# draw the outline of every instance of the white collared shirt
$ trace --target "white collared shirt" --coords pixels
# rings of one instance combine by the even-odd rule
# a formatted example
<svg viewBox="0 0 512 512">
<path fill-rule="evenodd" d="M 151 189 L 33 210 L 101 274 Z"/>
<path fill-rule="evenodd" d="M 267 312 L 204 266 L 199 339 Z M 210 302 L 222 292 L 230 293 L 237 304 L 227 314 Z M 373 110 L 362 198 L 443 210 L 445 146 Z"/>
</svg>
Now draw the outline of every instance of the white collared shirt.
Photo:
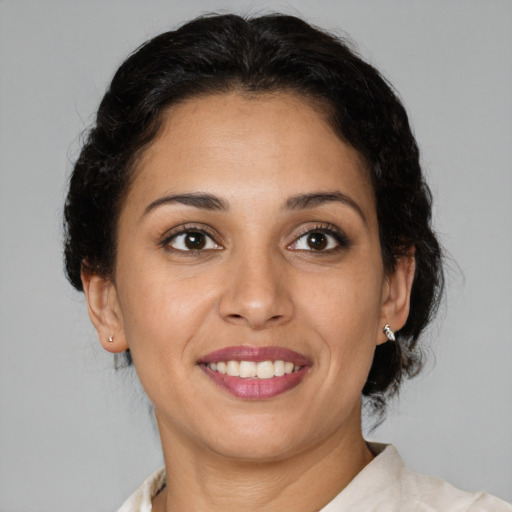
<svg viewBox="0 0 512 512">
<path fill-rule="evenodd" d="M 399 454 L 393 446 L 376 443 L 368 443 L 371 451 L 377 456 L 328 504 L 319 512 L 512 512 L 512 505 L 484 492 L 471 493 L 460 490 L 443 480 L 416 473 L 406 468 Z M 162 468 L 148 477 L 137 491 L 131 495 L 117 512 L 152 512 L 152 500 L 165 485 L 166 479 L 165 468 Z"/>
</svg>

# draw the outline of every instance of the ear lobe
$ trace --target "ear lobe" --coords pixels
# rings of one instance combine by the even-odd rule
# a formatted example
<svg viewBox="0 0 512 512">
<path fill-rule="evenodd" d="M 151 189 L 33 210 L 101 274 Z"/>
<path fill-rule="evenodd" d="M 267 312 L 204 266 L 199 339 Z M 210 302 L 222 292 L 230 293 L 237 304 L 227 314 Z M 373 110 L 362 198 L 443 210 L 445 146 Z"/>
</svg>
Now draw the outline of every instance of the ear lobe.
<svg viewBox="0 0 512 512">
<path fill-rule="evenodd" d="M 119 353 L 128 349 L 124 334 L 121 314 L 116 290 L 114 285 L 110 279 L 102 277 L 96 274 L 92 274 L 82 271 L 81 276 L 90 318 L 97 332 L 100 342 L 105 350 L 114 353 Z"/>
<path fill-rule="evenodd" d="M 393 331 L 397 331 L 405 325 L 409 314 L 410 306 L 410 298 L 415 272 L 415 251 L 413 246 L 406 253 L 397 260 L 395 271 L 386 277 L 386 283 L 383 289 L 383 299 L 381 309 L 381 330 L 377 335 L 378 345 L 387 341 L 387 336 L 381 331 L 387 323 Z"/>
</svg>

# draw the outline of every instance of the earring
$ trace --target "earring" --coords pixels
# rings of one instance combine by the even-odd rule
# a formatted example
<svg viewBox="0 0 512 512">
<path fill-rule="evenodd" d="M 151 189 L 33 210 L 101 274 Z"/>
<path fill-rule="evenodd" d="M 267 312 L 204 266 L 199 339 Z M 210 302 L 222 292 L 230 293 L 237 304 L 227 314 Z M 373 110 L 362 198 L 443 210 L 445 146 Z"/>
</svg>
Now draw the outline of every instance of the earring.
<svg viewBox="0 0 512 512">
<path fill-rule="evenodd" d="M 390 328 L 389 324 L 386 324 L 383 329 L 383 333 L 384 333 L 388 341 L 394 342 L 395 340 L 395 335 L 394 331 Z"/>
<path fill-rule="evenodd" d="M 114 336 L 113 334 L 108 338 L 108 342 L 112 343 L 114 340 Z"/>
</svg>

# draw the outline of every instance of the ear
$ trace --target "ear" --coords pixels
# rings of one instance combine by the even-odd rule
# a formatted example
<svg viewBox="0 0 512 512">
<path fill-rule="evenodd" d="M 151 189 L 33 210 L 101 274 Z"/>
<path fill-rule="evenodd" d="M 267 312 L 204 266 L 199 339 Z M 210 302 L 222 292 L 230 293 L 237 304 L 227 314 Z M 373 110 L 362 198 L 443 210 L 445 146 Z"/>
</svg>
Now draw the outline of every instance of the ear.
<svg viewBox="0 0 512 512">
<path fill-rule="evenodd" d="M 382 344 L 388 340 L 382 330 L 387 323 L 393 331 L 397 331 L 405 325 L 409 314 L 410 306 L 410 299 L 415 270 L 415 250 L 412 246 L 406 253 L 397 260 L 395 271 L 387 276 L 383 288 L 381 308 L 381 314 L 379 331 L 377 334 L 377 344 Z"/>
<path fill-rule="evenodd" d="M 82 271 L 81 276 L 82 281 L 90 318 L 96 329 L 100 342 L 105 350 L 114 353 L 119 353 L 129 349 L 124 334 L 122 318 L 116 289 L 113 283 L 110 279 L 102 277 L 96 274 Z"/>
</svg>

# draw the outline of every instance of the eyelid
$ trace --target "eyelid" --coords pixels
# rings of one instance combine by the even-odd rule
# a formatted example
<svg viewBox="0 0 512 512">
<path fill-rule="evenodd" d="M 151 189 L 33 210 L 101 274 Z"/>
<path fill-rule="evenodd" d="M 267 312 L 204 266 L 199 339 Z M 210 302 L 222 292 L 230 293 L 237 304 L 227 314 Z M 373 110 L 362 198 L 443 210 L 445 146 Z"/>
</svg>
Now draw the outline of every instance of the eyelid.
<svg viewBox="0 0 512 512">
<path fill-rule="evenodd" d="M 179 253 L 193 253 L 224 249 L 223 245 L 218 240 L 218 236 L 213 229 L 202 224 L 186 224 L 177 226 L 166 232 L 161 239 L 160 246 Z M 341 229 L 334 225 L 329 223 L 317 223 L 313 226 L 309 225 L 305 227 L 297 234 L 292 242 L 286 247 L 289 249 L 306 235 L 317 232 L 323 233 L 334 238 L 337 244 L 336 247 L 316 251 L 313 249 L 290 249 L 294 250 L 307 252 L 326 253 L 334 252 L 341 249 L 346 248 L 351 244 L 347 236 Z M 217 247 L 213 249 L 184 250 L 173 248 L 170 244 L 171 241 L 179 236 L 190 232 L 198 232 L 208 237 Z"/>
<path fill-rule="evenodd" d="M 217 240 L 217 235 L 214 234 L 211 229 L 203 225 L 193 224 L 182 224 L 184 225 L 177 226 L 166 232 L 161 239 L 160 246 L 169 248 L 174 251 L 181 253 L 192 252 L 203 252 L 214 250 L 219 250 L 225 248 Z M 170 242 L 178 237 L 178 236 L 186 234 L 191 232 L 195 232 L 203 234 L 212 240 L 219 248 L 211 249 L 202 249 L 194 251 L 193 249 L 187 251 L 170 247 Z"/>
<path fill-rule="evenodd" d="M 305 227 L 294 239 L 292 243 L 288 245 L 288 248 L 297 243 L 303 237 L 312 233 L 323 233 L 334 238 L 337 242 L 337 246 L 329 249 L 316 251 L 313 249 L 294 249 L 307 252 L 326 253 L 334 252 L 341 249 L 346 248 L 351 244 L 347 236 L 341 229 L 334 225 L 329 223 L 317 223 L 314 227 L 309 226 Z"/>
</svg>

